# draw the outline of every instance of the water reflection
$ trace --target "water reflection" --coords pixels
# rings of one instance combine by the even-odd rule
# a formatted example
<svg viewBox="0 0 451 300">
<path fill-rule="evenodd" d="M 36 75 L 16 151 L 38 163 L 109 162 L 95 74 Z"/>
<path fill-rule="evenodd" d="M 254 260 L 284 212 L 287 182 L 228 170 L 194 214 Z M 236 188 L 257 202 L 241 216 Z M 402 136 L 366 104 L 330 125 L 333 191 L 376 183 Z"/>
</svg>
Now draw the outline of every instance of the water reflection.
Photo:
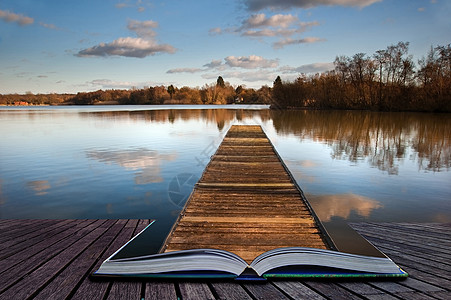
<svg viewBox="0 0 451 300">
<path fill-rule="evenodd" d="M 119 121 L 123 120 L 142 121 L 162 123 L 187 122 L 192 120 L 205 122 L 216 127 L 220 132 L 229 127 L 232 123 L 249 124 L 263 124 L 271 121 L 278 135 L 285 135 L 294 134 L 302 140 L 310 140 L 327 144 L 332 150 L 331 155 L 332 159 L 347 160 L 354 163 L 358 163 L 365 160 L 370 166 L 394 175 L 399 174 L 399 162 L 405 159 L 416 160 L 419 170 L 438 172 L 445 170 L 449 170 L 451 158 L 451 118 L 445 114 L 397 113 L 384 113 L 353 111 L 288 111 L 232 109 L 170 109 L 166 110 L 130 111 L 105 111 L 81 112 L 80 117 L 85 118 L 99 118 Z"/>
<path fill-rule="evenodd" d="M 30 205 L 45 203 L 54 210 L 59 205 L 59 210 L 54 217 L 102 217 L 99 211 L 106 212 L 107 216 L 127 218 L 142 217 L 158 218 L 162 215 L 176 214 L 183 201 L 173 201 L 167 193 L 171 180 L 183 172 L 190 172 L 197 180 L 231 124 L 261 124 L 304 191 L 324 209 L 325 213 L 319 213 L 324 220 L 356 217 L 367 220 L 386 221 L 446 220 L 449 210 L 449 174 L 451 151 L 451 119 L 448 115 L 408 113 L 380 113 L 349 111 L 273 111 L 266 109 L 257 110 L 239 106 L 218 109 L 185 107 L 105 107 L 19 109 L 11 111 L 0 109 L 0 131 L 4 141 L 0 146 L 0 198 L 2 217 L 48 217 L 49 210 L 40 212 Z M 65 213 L 74 210 L 76 205 L 78 214 Z"/>
<path fill-rule="evenodd" d="M 39 196 L 46 195 L 51 187 L 48 180 L 36 180 L 35 181 L 31 181 L 27 182 L 27 187 L 32 189 L 38 197 Z"/>
<path fill-rule="evenodd" d="M 0 206 L 1 206 L 6 203 L 6 198 L 3 194 L 2 190 L 3 182 L 3 181 L 0 177 Z M 1 218 L 1 213 L 0 216 Z"/>
<path fill-rule="evenodd" d="M 232 122 L 237 121 L 241 121 L 248 122 L 254 120 L 258 123 L 270 120 L 270 112 L 268 109 L 260 110 L 247 109 L 176 109 L 158 110 L 136 111 L 107 111 L 81 112 L 79 116 L 86 118 L 90 118 L 94 116 L 98 118 L 120 120 L 126 119 L 138 121 L 142 120 L 150 122 L 167 123 L 173 123 L 179 121 L 201 120 L 209 124 L 215 124 L 218 130 L 221 131 Z"/>
<path fill-rule="evenodd" d="M 451 118 L 445 114 L 395 113 L 382 113 L 351 111 L 271 111 L 271 117 L 275 128 L 278 134 L 294 134 L 302 140 L 311 140 L 329 145 L 332 150 L 331 156 L 333 159 L 348 160 L 354 163 L 366 160 L 371 167 L 375 167 L 390 174 L 399 174 L 399 162 L 405 159 L 416 160 L 419 170 L 438 172 L 450 169 L 451 149 Z"/>
<path fill-rule="evenodd" d="M 161 154 L 156 151 L 144 148 L 139 149 L 121 150 L 111 150 L 107 149 L 103 150 L 90 150 L 86 151 L 86 156 L 91 159 L 94 159 L 107 164 L 116 164 L 128 170 L 139 171 L 135 173 L 135 184 L 141 185 L 145 184 L 162 182 L 163 180 L 160 174 L 161 172 L 161 163 L 165 161 L 172 161 L 177 158 L 177 154 L 173 153 L 169 154 Z"/>
<path fill-rule="evenodd" d="M 308 199 L 319 218 L 324 222 L 329 222 L 334 217 L 339 217 L 343 219 L 348 219 L 352 212 L 353 212 L 362 217 L 369 217 L 372 211 L 376 209 L 382 208 L 382 205 L 377 201 L 367 197 L 350 193 L 345 194 L 325 195 L 308 195 Z"/>
</svg>

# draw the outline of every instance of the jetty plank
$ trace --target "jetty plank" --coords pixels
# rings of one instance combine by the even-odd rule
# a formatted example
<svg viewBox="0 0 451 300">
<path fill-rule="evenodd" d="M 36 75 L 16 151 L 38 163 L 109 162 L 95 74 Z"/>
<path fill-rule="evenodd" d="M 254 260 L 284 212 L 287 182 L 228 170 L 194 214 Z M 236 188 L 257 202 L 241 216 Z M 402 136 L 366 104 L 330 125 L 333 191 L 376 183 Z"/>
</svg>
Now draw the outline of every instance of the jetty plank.
<svg viewBox="0 0 451 300">
<path fill-rule="evenodd" d="M 214 248 L 234 252 L 249 262 L 261 253 L 277 247 L 303 246 L 330 249 L 333 245 L 328 244 L 324 232 L 309 207 L 301 191 L 260 126 L 237 126 L 231 127 L 201 177 L 189 199 L 181 216 L 166 240 L 164 252 L 196 248 Z"/>
</svg>

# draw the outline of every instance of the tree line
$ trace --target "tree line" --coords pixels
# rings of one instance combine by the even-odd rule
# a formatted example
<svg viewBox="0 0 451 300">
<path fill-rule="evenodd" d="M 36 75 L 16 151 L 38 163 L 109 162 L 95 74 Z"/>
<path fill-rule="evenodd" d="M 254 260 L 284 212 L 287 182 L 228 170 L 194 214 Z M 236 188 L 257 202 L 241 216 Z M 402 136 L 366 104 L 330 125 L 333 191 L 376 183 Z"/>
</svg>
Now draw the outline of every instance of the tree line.
<svg viewBox="0 0 451 300">
<path fill-rule="evenodd" d="M 25 102 L 32 105 L 51 104 L 65 104 L 82 105 L 105 104 L 144 105 L 169 104 L 229 104 L 233 103 L 254 104 L 271 104 L 271 88 L 264 86 L 257 90 L 252 88 L 246 88 L 241 85 L 234 87 L 219 76 L 216 83 L 206 84 L 200 88 L 183 87 L 179 88 L 172 86 L 174 85 L 165 86 L 145 87 L 140 89 L 134 88 L 127 90 L 118 90 L 114 89 L 104 90 L 99 90 L 91 92 L 80 92 L 74 95 L 63 94 L 65 95 L 51 94 L 47 95 L 41 94 L 35 95 L 29 92 L 24 95 L 14 94 L 0 95 L 0 104 L 7 105 L 12 105 L 19 102 Z"/>
<path fill-rule="evenodd" d="M 129 104 L 136 105 L 159 104 L 229 104 L 233 103 L 254 104 L 272 104 L 272 108 L 289 109 L 305 108 L 310 109 L 346 109 L 384 111 L 414 111 L 451 112 L 451 45 L 431 47 L 429 53 L 415 64 L 412 57 L 408 52 L 409 42 L 399 42 L 373 54 L 358 53 L 352 56 L 337 56 L 334 62 L 335 70 L 311 75 L 301 74 L 295 81 L 284 81 L 278 76 L 271 87 L 263 86 L 257 90 L 240 85 L 235 87 L 219 76 L 215 83 L 207 84 L 199 88 L 166 86 L 145 87 L 141 89 L 133 88 L 129 90 L 100 90 L 92 92 L 81 92 L 74 95 L 64 94 L 35 95 L 31 93 L 23 95 L 14 94 L 0 95 L 0 104 L 12 105 L 16 103 L 43 104 L 68 104 L 81 105 L 104 104 Z"/>
<path fill-rule="evenodd" d="M 335 69 L 324 73 L 307 76 L 303 74 L 293 81 L 283 82 L 279 76 L 273 83 L 272 98 L 274 107 L 283 108 L 350 109 L 360 109 L 380 111 L 416 111 L 451 112 L 451 46 L 438 46 L 430 50 L 426 57 L 421 58 L 416 65 L 408 51 L 409 42 L 399 42 L 375 53 L 370 56 L 363 53 L 357 53 L 351 57 L 343 56 L 337 56 L 334 62 Z"/>
</svg>

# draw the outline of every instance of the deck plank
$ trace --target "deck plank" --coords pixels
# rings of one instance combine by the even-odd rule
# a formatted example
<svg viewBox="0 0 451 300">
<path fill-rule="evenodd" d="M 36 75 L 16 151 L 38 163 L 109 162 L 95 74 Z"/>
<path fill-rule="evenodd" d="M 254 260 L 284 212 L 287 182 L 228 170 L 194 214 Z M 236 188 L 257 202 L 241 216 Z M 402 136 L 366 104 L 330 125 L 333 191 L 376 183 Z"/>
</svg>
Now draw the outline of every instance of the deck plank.
<svg viewBox="0 0 451 300">
<path fill-rule="evenodd" d="M 156 281 L 158 282 L 147 282 L 145 286 L 145 295 L 144 299 L 147 300 L 161 299 L 162 300 L 177 300 L 177 295 L 175 285 L 175 283 L 171 282 L 162 282 Z"/>
<path fill-rule="evenodd" d="M 320 300 L 327 299 L 322 296 L 313 290 L 302 283 L 298 281 L 275 281 L 272 283 L 291 298 L 296 299 L 305 299 Z"/>
<path fill-rule="evenodd" d="M 182 299 L 197 300 L 205 300 L 216 299 L 209 287 L 207 283 L 203 282 L 180 282 L 179 284 L 179 288 L 181 293 Z"/>
<path fill-rule="evenodd" d="M 96 261 L 97 257 L 99 257 L 111 241 L 111 236 L 116 236 L 123 226 L 122 224 L 117 224 L 116 220 L 109 220 L 101 226 L 108 229 L 103 234 L 74 260 L 50 283 L 35 296 L 35 299 L 65 299 L 72 294 L 74 287 L 78 285 L 83 279 L 87 272 Z"/>
<path fill-rule="evenodd" d="M 247 283 L 242 285 L 252 294 L 254 298 L 259 299 L 286 300 L 290 298 L 287 296 L 269 282 L 261 284 L 257 284 Z"/>
<path fill-rule="evenodd" d="M 141 299 L 141 291 L 143 287 L 143 283 L 138 281 L 123 281 L 117 280 L 112 283 L 110 293 L 107 299 L 123 299 L 130 300 Z M 143 229 L 148 225 L 140 220 L 132 220 L 132 222 L 128 222 L 125 227 L 131 231 L 129 235 L 133 236 L 139 233 Z M 127 291 L 127 293 L 124 297 L 124 291 Z"/>
<path fill-rule="evenodd" d="M 5 267 L 0 274 L 2 278 L 0 281 L 0 292 L 2 292 L 44 264 L 54 259 L 61 252 L 71 247 L 79 240 L 84 237 L 80 235 L 75 235 L 84 228 L 93 224 L 94 220 L 78 221 L 70 228 L 61 234 L 61 239 L 38 252 L 33 255 L 33 252 L 27 252 L 27 251 L 19 253 L 17 258 L 9 258 L 9 260 L 0 260 L 0 266 L 9 266 L 9 269 Z M 16 289 L 20 289 L 21 284 L 16 285 Z M 13 264 L 11 264 L 11 259 L 15 259 Z M 89 231 L 83 231 L 86 233 Z M 45 240 L 42 242 L 45 244 Z"/>
<path fill-rule="evenodd" d="M 72 299 L 84 300 L 95 299 L 103 299 L 107 294 L 108 290 L 111 285 L 111 281 L 101 280 L 93 280 L 87 275 L 83 280 L 75 292 Z M 131 231 L 124 226 L 131 220 L 118 220 L 117 224 L 122 225 L 122 229 L 116 237 L 114 237 L 112 243 L 108 246 L 106 250 L 102 255 L 98 257 L 96 263 L 87 273 L 90 274 L 99 268 L 101 263 L 122 246 L 129 240 L 132 238 Z"/>
<path fill-rule="evenodd" d="M 102 228 L 101 225 L 107 221 L 105 220 L 99 220 L 80 230 L 76 233 L 82 237 L 69 247 L 64 250 L 47 262 L 22 279 L 14 285 L 6 290 L 1 296 L 6 299 L 25 299 L 32 296 L 42 288 L 68 264 L 72 260 L 90 244 L 105 232 L 106 228 Z"/>
<path fill-rule="evenodd" d="M 236 283 L 232 282 L 214 282 L 211 284 L 215 291 L 218 297 L 218 299 L 237 300 L 247 300 L 247 299 L 251 300 L 252 298 L 246 291 L 243 287 Z"/>
<path fill-rule="evenodd" d="M 5 242 L 3 242 L 0 248 L 1 253 L 0 258 L 4 258 L 10 256 L 19 252 L 23 250 L 28 250 L 36 244 L 40 243 L 44 239 L 49 239 L 53 236 L 63 231 L 67 228 L 71 227 L 71 220 L 65 220 L 61 221 L 57 221 L 52 223 L 45 223 L 45 227 L 40 227 L 39 229 L 28 234 L 23 235 L 13 240 L 9 240 Z"/>
</svg>

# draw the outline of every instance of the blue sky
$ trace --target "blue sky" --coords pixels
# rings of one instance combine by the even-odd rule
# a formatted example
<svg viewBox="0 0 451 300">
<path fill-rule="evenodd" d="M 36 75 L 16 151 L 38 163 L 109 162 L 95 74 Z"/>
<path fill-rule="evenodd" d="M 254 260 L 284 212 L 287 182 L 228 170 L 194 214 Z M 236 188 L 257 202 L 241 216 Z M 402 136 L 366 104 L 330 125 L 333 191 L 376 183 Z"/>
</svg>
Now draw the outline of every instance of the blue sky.
<svg viewBox="0 0 451 300">
<path fill-rule="evenodd" d="M 324 71 L 333 67 L 332 63 L 337 55 L 351 55 L 362 52 L 371 55 L 377 51 L 402 41 L 410 43 L 410 52 L 416 61 L 428 52 L 431 46 L 446 45 L 451 42 L 451 0 L 214 0 L 189 1 L 181 0 L 164 1 L 156 0 L 79 0 L 75 1 L 53 0 L 0 0 L 0 93 L 67 93 L 105 89 L 168 85 L 196 87 L 215 82 L 219 75 L 233 85 L 243 84 L 248 87 L 271 86 L 278 74 L 284 79 L 294 79 L 301 73 Z"/>
</svg>

